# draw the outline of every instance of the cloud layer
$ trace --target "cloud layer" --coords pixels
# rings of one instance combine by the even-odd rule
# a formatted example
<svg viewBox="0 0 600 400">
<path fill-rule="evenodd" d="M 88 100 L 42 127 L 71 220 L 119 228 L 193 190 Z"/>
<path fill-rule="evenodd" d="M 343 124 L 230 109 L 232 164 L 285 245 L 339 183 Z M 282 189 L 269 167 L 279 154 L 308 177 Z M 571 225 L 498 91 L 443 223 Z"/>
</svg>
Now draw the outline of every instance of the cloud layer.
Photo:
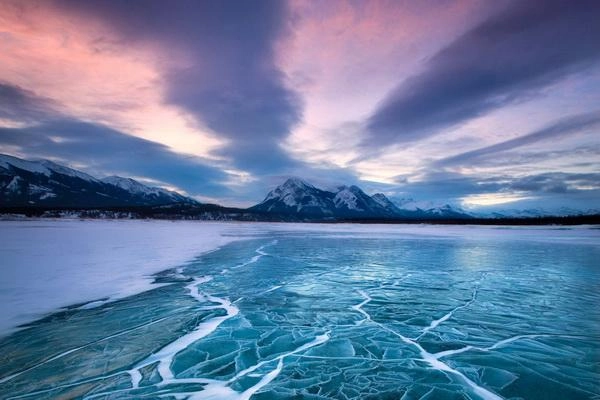
<svg viewBox="0 0 600 400">
<path fill-rule="evenodd" d="M 198 124 L 205 126 L 227 141 L 220 153 L 229 158 L 236 167 L 251 172 L 262 173 L 279 170 L 294 162 L 278 145 L 301 119 L 302 102 L 296 93 L 286 85 L 285 78 L 275 64 L 275 48 L 279 40 L 287 34 L 288 9 L 285 2 L 266 0 L 258 2 L 214 1 L 202 2 L 187 0 L 168 2 L 158 0 L 142 1 L 135 0 L 123 2 L 89 1 L 78 2 L 66 1 L 61 3 L 66 12 L 75 12 L 87 18 L 98 18 L 116 30 L 121 45 L 136 46 L 153 46 L 167 57 L 179 57 L 180 61 L 166 67 L 164 73 L 165 101 L 187 111 L 196 118 Z"/>
<path fill-rule="evenodd" d="M 156 181 L 160 184 L 173 186 L 192 195 L 199 195 L 210 193 L 216 196 L 226 196 L 232 194 L 223 184 L 229 176 L 220 168 L 198 157 L 186 156 L 174 152 L 164 145 L 126 134 L 101 124 L 87 122 L 75 119 L 57 112 L 52 108 L 55 104 L 17 87 L 1 85 L 0 92 L 5 101 L 1 111 L 10 116 L 31 116 L 30 125 L 15 127 L 0 127 L 0 144 L 13 153 L 32 158 L 47 158 L 76 166 L 80 165 L 97 176 L 116 175 L 134 176 L 142 180 Z"/>
<path fill-rule="evenodd" d="M 81 0 L 5 1 L 0 6 L 0 152 L 28 158 L 46 157 L 98 175 L 117 174 L 136 177 L 228 205 L 250 205 L 261 200 L 267 190 L 292 174 L 321 185 L 354 184 L 395 197 L 462 202 L 472 199 L 485 202 L 522 200 L 587 205 L 600 201 L 597 172 L 600 167 L 600 113 L 600 3 L 590 0 L 571 2 L 566 0 L 481 2 L 474 0 L 447 0 L 437 3 L 376 0 L 366 2 L 282 0 L 240 1 Z"/>
<path fill-rule="evenodd" d="M 552 0 L 543 2 L 533 1 L 513 1 L 504 10 L 486 20 L 455 40 L 430 58 L 425 64 L 422 71 L 404 80 L 387 97 L 369 119 L 368 146 L 379 146 L 392 143 L 415 141 L 442 132 L 446 128 L 515 102 L 526 100 L 542 88 L 568 75 L 588 67 L 600 57 L 600 4 L 595 1 L 579 1 Z"/>
<path fill-rule="evenodd" d="M 585 133 L 592 135 L 597 134 L 600 127 L 600 111 L 588 113 L 567 117 L 546 127 L 519 137 L 456 155 L 436 161 L 435 164 L 438 167 L 442 166 L 471 165 L 480 160 L 505 152 L 540 142 L 555 140 L 578 134 Z"/>
</svg>

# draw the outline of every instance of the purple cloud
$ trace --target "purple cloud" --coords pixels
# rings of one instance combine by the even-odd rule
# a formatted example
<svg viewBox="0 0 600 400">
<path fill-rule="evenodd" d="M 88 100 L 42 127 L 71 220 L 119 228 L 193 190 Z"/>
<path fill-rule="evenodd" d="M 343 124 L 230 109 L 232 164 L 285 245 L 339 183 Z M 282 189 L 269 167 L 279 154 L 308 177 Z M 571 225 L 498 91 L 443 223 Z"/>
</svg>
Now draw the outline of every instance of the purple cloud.
<svg viewBox="0 0 600 400">
<path fill-rule="evenodd" d="M 529 98 L 538 90 L 568 75 L 585 69 L 600 59 L 600 3 L 592 0 L 573 1 L 561 0 L 542 1 L 514 1 L 501 11 L 458 38 L 427 61 L 422 72 L 405 80 L 389 94 L 385 100 L 368 120 L 368 137 L 363 145 L 376 148 L 391 143 L 415 141 L 441 132 L 443 128 L 455 125 L 494 109 Z"/>
</svg>

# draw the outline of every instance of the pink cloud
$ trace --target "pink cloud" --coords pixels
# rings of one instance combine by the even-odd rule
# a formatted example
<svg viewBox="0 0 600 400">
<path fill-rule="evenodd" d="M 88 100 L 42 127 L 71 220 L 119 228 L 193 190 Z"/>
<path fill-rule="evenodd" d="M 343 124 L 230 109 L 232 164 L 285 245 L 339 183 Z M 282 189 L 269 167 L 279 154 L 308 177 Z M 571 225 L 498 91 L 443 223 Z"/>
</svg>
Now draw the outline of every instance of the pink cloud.
<svg viewBox="0 0 600 400">
<path fill-rule="evenodd" d="M 205 131 L 199 130 L 197 124 L 191 122 L 184 112 L 164 103 L 161 76 L 166 69 L 185 63 L 185 57 L 166 57 L 160 48 L 149 45 L 124 46 L 108 26 L 95 19 L 58 11 L 48 2 L 5 2 L 0 9 L 0 50 L 2 57 L 0 72 L 3 81 L 25 88 L 41 96 L 55 100 L 61 106 L 60 111 L 66 115 L 88 121 L 105 124 L 128 133 L 165 144 L 179 151 L 205 155 L 219 144 L 219 140 Z"/>
<path fill-rule="evenodd" d="M 376 1 L 359 2 L 337 1 L 324 1 L 320 2 L 295 0 L 291 3 L 293 12 L 292 33 L 278 45 L 279 64 L 288 76 L 291 85 L 303 94 L 305 103 L 304 124 L 299 126 L 288 140 L 288 148 L 302 158 L 315 162 L 331 161 L 343 167 L 357 155 L 351 149 L 359 141 L 361 129 L 356 128 L 356 123 L 368 117 L 387 93 L 401 81 L 417 72 L 427 58 L 490 13 L 490 7 L 472 0 L 458 0 L 436 8 L 424 2 Z M 345 129 L 349 123 L 353 126 L 352 130 Z M 340 145 L 348 149 L 340 151 Z"/>
</svg>

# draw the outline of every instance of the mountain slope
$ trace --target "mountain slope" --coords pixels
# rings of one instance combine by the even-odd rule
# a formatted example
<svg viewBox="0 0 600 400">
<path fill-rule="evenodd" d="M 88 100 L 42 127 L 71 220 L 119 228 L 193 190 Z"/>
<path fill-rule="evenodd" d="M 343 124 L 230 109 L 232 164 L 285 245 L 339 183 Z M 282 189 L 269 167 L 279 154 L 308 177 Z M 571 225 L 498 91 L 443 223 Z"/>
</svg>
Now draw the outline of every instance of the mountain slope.
<svg viewBox="0 0 600 400">
<path fill-rule="evenodd" d="M 269 193 L 263 201 L 248 210 L 266 213 L 274 213 L 305 218 L 348 219 L 431 219 L 454 218 L 470 218 L 470 216 L 460 210 L 447 206 L 424 210 L 419 208 L 405 209 L 396 205 L 381 193 L 370 196 L 356 186 L 340 186 L 334 191 L 321 190 L 298 178 L 290 178 Z"/>
<path fill-rule="evenodd" d="M 298 178 L 290 178 L 281 185 L 269 192 L 262 202 L 250 208 L 248 210 L 266 213 L 283 214 L 294 214 L 302 216 L 317 217 L 329 217 L 334 216 L 333 193 L 322 190 L 315 187 Z"/>
<path fill-rule="evenodd" d="M 425 215 L 432 219 L 439 218 L 470 218 L 474 217 L 473 215 L 459 207 L 448 204 L 431 202 L 432 201 L 416 201 L 411 198 L 402 198 L 396 202 L 397 205 L 403 213 L 409 214 L 417 216 Z"/>
<path fill-rule="evenodd" d="M 335 195 L 333 201 L 338 215 L 352 217 L 356 216 L 361 217 L 378 217 L 393 216 L 394 213 L 369 196 L 359 188 L 353 185 L 354 186 L 342 186 L 338 188 L 338 192 Z"/>
<path fill-rule="evenodd" d="M 493 211 L 479 211 L 472 214 L 481 218 L 519 218 L 523 219 L 530 218 L 536 218 L 552 216 L 561 217 L 570 217 L 592 215 L 596 215 L 600 214 L 600 209 L 596 208 L 591 208 L 586 210 L 582 210 L 566 207 L 562 207 L 553 209 L 537 208 L 515 209 L 497 209 Z"/>
<path fill-rule="evenodd" d="M 117 176 L 110 176 L 102 179 L 102 182 L 116 186 L 141 199 L 148 204 L 190 203 L 191 204 L 197 204 L 198 202 L 175 192 L 156 187 L 149 187 L 131 178 L 125 178 Z"/>
<path fill-rule="evenodd" d="M 390 200 L 382 193 L 377 193 L 370 197 L 375 201 L 382 207 L 383 207 L 391 212 L 397 212 L 401 210 Z"/>
<path fill-rule="evenodd" d="M 34 161 L 29 161 L 6 155 L 0 155 L 0 207 L 44 207 L 73 208 L 149 206 L 179 203 L 192 204 L 200 204 L 194 200 L 159 188 L 151 188 L 129 178 L 111 177 L 103 181 L 77 170 L 60 165 L 48 160 Z"/>
<path fill-rule="evenodd" d="M 393 202 L 382 193 L 377 193 L 372 196 L 372 199 L 379 203 L 383 207 L 387 210 L 389 214 L 397 218 L 410 219 L 417 219 L 421 217 L 425 214 L 420 211 L 400 208 L 398 205 Z M 425 215 L 426 219 L 427 215 Z"/>
</svg>

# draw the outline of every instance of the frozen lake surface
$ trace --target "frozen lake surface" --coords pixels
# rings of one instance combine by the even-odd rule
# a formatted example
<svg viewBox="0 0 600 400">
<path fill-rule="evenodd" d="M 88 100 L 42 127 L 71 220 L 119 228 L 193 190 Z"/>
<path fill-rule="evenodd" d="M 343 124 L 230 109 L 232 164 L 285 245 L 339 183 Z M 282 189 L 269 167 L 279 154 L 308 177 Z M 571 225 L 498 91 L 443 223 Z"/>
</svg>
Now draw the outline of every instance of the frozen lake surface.
<svg viewBox="0 0 600 400">
<path fill-rule="evenodd" d="M 263 224 L 138 221 L 24 221 L 0 223 L 0 317 L 0 399 L 41 399 L 68 398 L 107 399 L 598 399 L 600 392 L 600 228 L 539 228 L 284 224 Z"/>
</svg>

